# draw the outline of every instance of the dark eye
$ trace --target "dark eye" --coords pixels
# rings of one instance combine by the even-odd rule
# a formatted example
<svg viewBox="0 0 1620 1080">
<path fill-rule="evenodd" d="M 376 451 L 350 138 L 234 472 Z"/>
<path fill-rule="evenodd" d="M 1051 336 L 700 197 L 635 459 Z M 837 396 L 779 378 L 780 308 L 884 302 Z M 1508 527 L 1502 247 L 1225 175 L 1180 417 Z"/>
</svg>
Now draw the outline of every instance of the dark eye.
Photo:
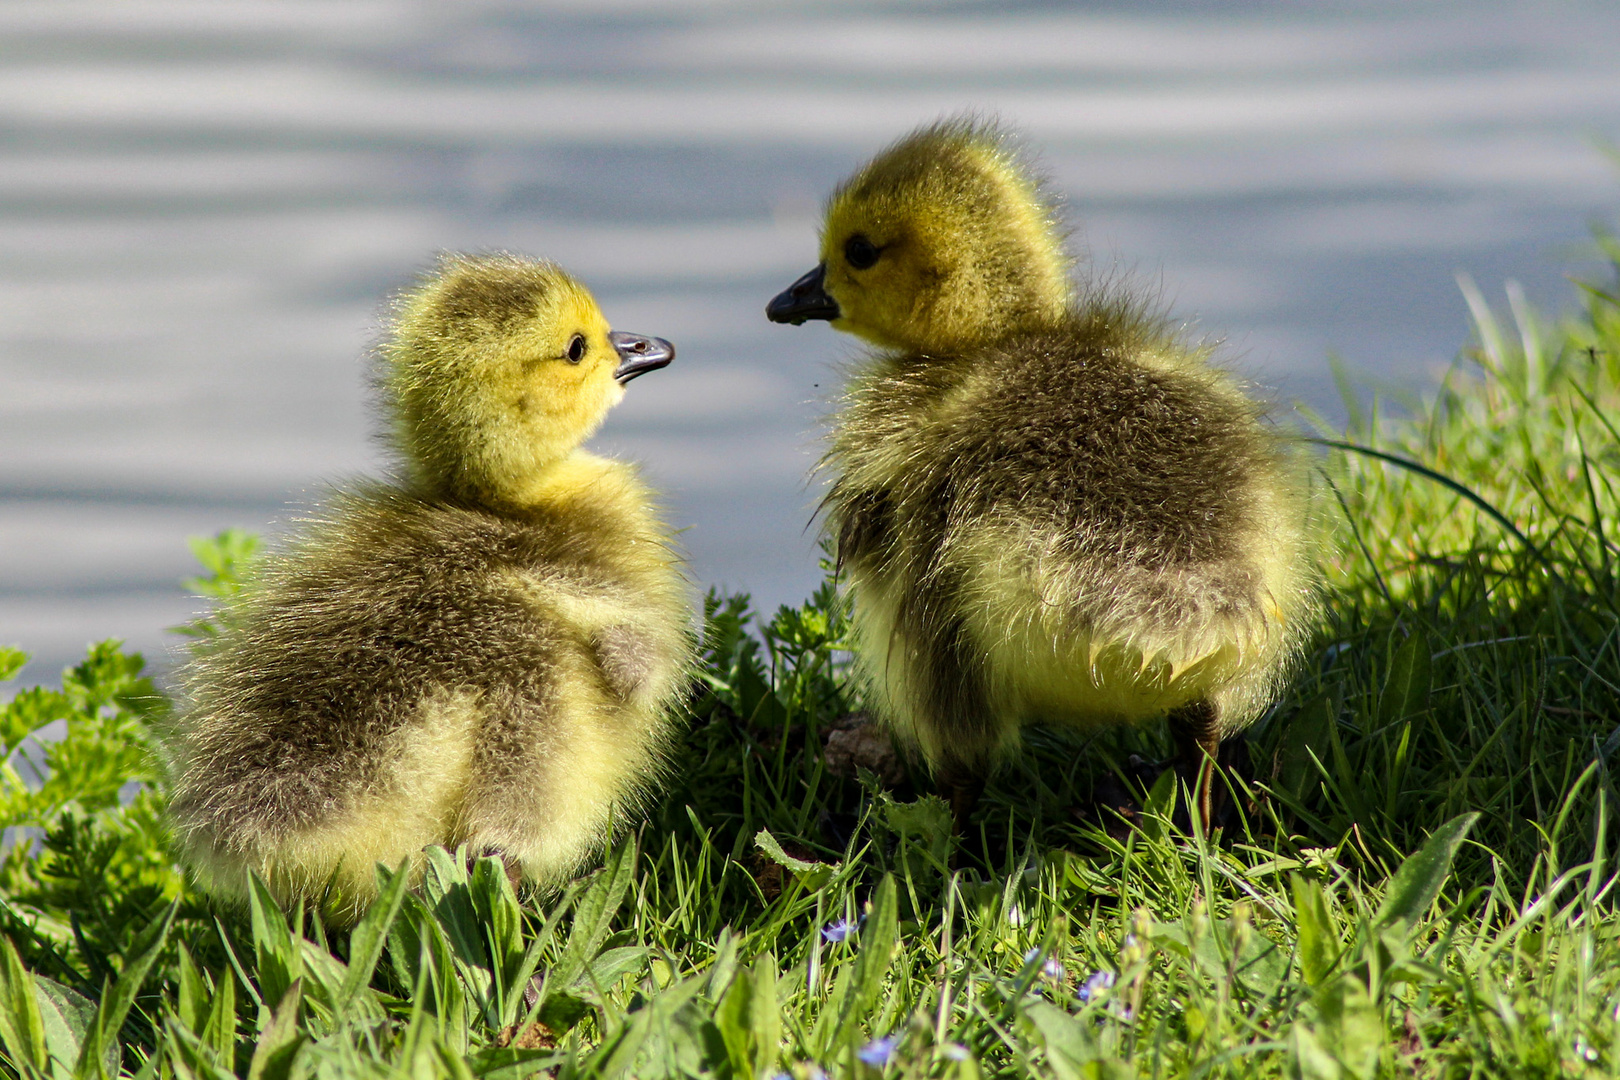
<svg viewBox="0 0 1620 1080">
<path fill-rule="evenodd" d="M 844 250 L 846 260 L 851 267 L 857 270 L 864 270 L 875 264 L 879 256 L 879 249 L 864 236 L 857 234 L 847 241 Z"/>
<path fill-rule="evenodd" d="M 576 364 L 580 362 L 585 354 L 587 346 L 585 339 L 581 334 L 575 334 L 569 342 L 566 355 L 569 361 Z"/>
</svg>

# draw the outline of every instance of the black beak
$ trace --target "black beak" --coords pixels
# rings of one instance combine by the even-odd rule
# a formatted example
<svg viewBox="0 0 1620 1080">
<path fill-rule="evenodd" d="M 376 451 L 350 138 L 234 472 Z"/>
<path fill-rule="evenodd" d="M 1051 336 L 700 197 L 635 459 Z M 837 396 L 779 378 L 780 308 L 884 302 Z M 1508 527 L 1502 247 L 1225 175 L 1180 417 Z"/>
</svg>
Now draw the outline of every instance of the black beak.
<svg viewBox="0 0 1620 1080">
<path fill-rule="evenodd" d="M 623 385 L 641 374 L 667 366 L 674 359 L 675 349 L 672 343 L 660 338 L 643 336 L 613 330 L 607 336 L 620 358 L 620 362 L 613 376 Z"/>
<path fill-rule="evenodd" d="M 825 266 L 823 262 L 769 302 L 766 309 L 767 318 L 774 322 L 801 325 L 810 319 L 833 320 L 840 318 L 841 312 L 837 302 L 824 291 Z"/>
</svg>

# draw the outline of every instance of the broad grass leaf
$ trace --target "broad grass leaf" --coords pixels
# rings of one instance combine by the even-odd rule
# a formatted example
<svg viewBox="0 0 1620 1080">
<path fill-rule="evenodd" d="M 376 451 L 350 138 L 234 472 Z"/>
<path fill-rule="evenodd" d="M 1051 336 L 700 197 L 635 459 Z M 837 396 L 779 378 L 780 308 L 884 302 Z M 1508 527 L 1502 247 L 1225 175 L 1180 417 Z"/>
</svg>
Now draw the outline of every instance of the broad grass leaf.
<svg viewBox="0 0 1620 1080">
<path fill-rule="evenodd" d="M 637 1080 L 654 1080 L 661 1077 L 679 1080 L 706 1075 L 712 1067 L 726 1063 L 725 1047 L 704 1002 L 699 997 L 675 1012 L 661 1030 L 655 1028 L 653 1041 L 644 1053 L 644 1060 L 635 1073 Z"/>
<path fill-rule="evenodd" d="M 572 989 L 548 990 L 535 1015 L 544 1026 L 553 1032 L 566 1032 L 580 1022 L 590 1009 L 590 1003 Z"/>
<path fill-rule="evenodd" d="M 1166 768 L 1159 776 L 1147 794 L 1140 819 L 1140 829 L 1146 838 L 1153 841 L 1162 840 L 1174 813 L 1176 803 L 1178 777 L 1175 770 Z"/>
<path fill-rule="evenodd" d="M 554 1032 L 566 1031 L 580 1021 L 593 1005 L 602 1005 L 605 1000 L 604 992 L 610 990 L 625 975 L 641 970 L 647 961 L 648 949 L 640 946 L 627 946 L 602 951 L 573 983 L 561 987 L 555 980 L 547 981 L 543 999 L 538 1000 L 521 1027 L 536 1019 Z M 524 996 L 520 993 L 515 996 L 520 1003 Z"/>
<path fill-rule="evenodd" d="M 859 948 L 852 966 L 842 969 L 840 976 L 848 971 L 850 981 L 844 992 L 847 996 L 838 1012 L 839 1020 L 833 1045 L 838 1047 L 851 1038 L 859 1023 L 874 1009 L 882 992 L 885 978 L 891 970 L 894 953 L 898 945 L 898 888 L 894 876 L 886 873 L 875 891 L 871 907 L 859 936 Z"/>
<path fill-rule="evenodd" d="M 425 961 L 423 951 L 425 946 L 423 926 L 432 922 L 419 896 L 408 894 L 404 899 L 401 916 L 395 919 L 388 931 L 388 956 L 396 979 L 402 986 L 416 986 Z"/>
<path fill-rule="evenodd" d="M 397 975 L 404 986 L 424 987 L 423 1002 L 438 1020 L 445 1039 L 464 1050 L 466 1045 L 467 1011 L 466 985 L 458 975 L 457 963 L 452 947 L 426 904 L 414 893 L 406 893 L 401 914 L 395 921 L 389 935 L 389 951 Z"/>
<path fill-rule="evenodd" d="M 636 856 L 635 839 L 628 837 L 609 853 L 603 869 L 580 897 L 574 908 L 574 922 L 568 941 L 551 976 L 556 987 L 567 987 L 577 980 L 597 953 L 608 934 L 612 920 L 621 905 L 633 879 Z"/>
<path fill-rule="evenodd" d="M 739 658 L 735 684 L 739 716 L 754 720 L 756 713 L 763 712 L 768 716 L 774 715 L 770 700 L 775 698 L 758 659 L 745 654 Z M 774 702 L 775 710 L 781 710 L 780 702 Z"/>
<path fill-rule="evenodd" d="M 860 935 L 860 948 L 855 961 L 855 1010 L 862 1012 L 870 1010 L 877 1002 L 885 975 L 889 972 L 894 951 L 898 945 L 898 906 L 897 885 L 893 875 L 885 874 L 876 891 L 871 910 Z"/>
<path fill-rule="evenodd" d="M 1303 1022 L 1296 1022 L 1292 1027 L 1288 1041 L 1290 1054 L 1289 1075 L 1296 1080 L 1341 1080 L 1343 1071 L 1338 1061 L 1322 1044 L 1312 1029 Z"/>
<path fill-rule="evenodd" d="M 1456 852 L 1480 815 L 1477 811 L 1456 816 L 1436 830 L 1418 851 L 1406 859 L 1391 878 L 1383 901 L 1374 917 L 1374 927 L 1392 927 L 1401 922 L 1410 926 L 1425 914 L 1438 897 L 1444 882 L 1449 875 Z"/>
<path fill-rule="evenodd" d="M 1413 631 L 1394 652 L 1379 700 L 1378 723 L 1381 728 L 1417 716 L 1427 709 L 1431 686 L 1431 646 L 1426 636 L 1420 631 Z"/>
<path fill-rule="evenodd" d="M 1315 1004 L 1318 1017 L 1317 1033 L 1340 1066 L 1345 1076 L 1360 1080 L 1371 1080 L 1376 1075 L 1384 1036 L 1384 1026 L 1380 1012 L 1360 978 L 1344 975 L 1332 980 L 1315 994 Z"/>
<path fill-rule="evenodd" d="M 473 867 L 469 883 L 469 896 L 481 923 L 495 981 L 500 1012 L 504 1016 L 512 999 L 521 1000 L 521 988 L 515 985 L 525 958 L 521 912 L 502 860 L 491 855 L 477 860 Z"/>
<path fill-rule="evenodd" d="M 554 1050 L 518 1050 L 509 1048 L 487 1048 L 468 1058 L 464 1064 L 468 1073 L 479 1080 L 527 1080 L 531 1077 L 553 1077 L 567 1061 L 567 1056 Z M 415 1074 L 427 1080 L 437 1080 L 438 1071 L 420 1067 Z"/>
<path fill-rule="evenodd" d="M 1328 725 L 1328 746 L 1332 762 L 1335 793 L 1349 812 L 1350 820 L 1356 822 L 1370 821 L 1370 815 L 1362 797 L 1364 785 L 1361 769 L 1365 756 L 1365 739 L 1360 742 L 1356 764 L 1351 763 L 1338 723 Z"/>
<path fill-rule="evenodd" d="M 298 1030 L 298 1015 L 302 999 L 302 979 L 294 979 L 272 1012 L 270 1020 L 261 1033 L 249 1066 L 247 1080 L 286 1080 L 291 1075 L 294 1060 L 308 1038 Z"/>
<path fill-rule="evenodd" d="M 233 1059 L 237 1036 L 236 985 L 232 972 L 227 968 L 221 972 L 216 982 L 210 1012 L 202 1032 L 204 1041 L 213 1048 L 218 1060 L 229 1066 Z"/>
<path fill-rule="evenodd" d="M 0 1018 L 0 1039 L 12 1061 L 43 1071 L 47 1066 L 47 1046 L 46 1035 L 33 977 L 24 966 L 9 937 L 0 936 Z"/>
<path fill-rule="evenodd" d="M 521 1008 L 528 997 L 528 989 L 535 976 L 544 951 L 556 936 L 558 927 L 565 913 L 571 908 L 576 896 L 575 886 L 570 885 L 560 898 L 554 903 L 540 930 L 531 940 L 508 979 L 507 985 L 514 989 L 506 995 L 505 1010 L 500 1019 L 501 1026 L 516 1023 Z M 530 1014 L 522 1019 L 524 1026 L 534 1021 L 542 1003 L 538 990 Z M 600 955 L 594 963 L 602 963 Z"/>
<path fill-rule="evenodd" d="M 831 985 L 822 1003 L 811 1040 L 813 1048 L 824 1057 L 834 1055 L 843 1044 L 843 1022 L 855 1011 L 848 1007 L 854 971 L 853 964 L 843 963 L 838 965 L 832 976 Z"/>
<path fill-rule="evenodd" d="M 284 913 L 265 883 L 256 873 L 250 871 L 249 894 L 250 921 L 257 965 L 258 981 L 265 1005 L 273 1010 L 293 983 L 302 976 L 303 950 L 300 943 L 295 942 Z"/>
<path fill-rule="evenodd" d="M 763 958 L 750 970 L 739 971 L 714 1010 L 714 1023 L 724 1044 L 734 1077 L 740 1080 L 756 1080 L 769 1074 L 775 1066 L 780 1027 L 779 1007 L 776 998 L 774 960 Z"/>
<path fill-rule="evenodd" d="M 1289 963 L 1285 952 L 1263 934 L 1256 933 L 1248 937 L 1239 949 L 1234 966 L 1234 976 L 1249 992 L 1262 996 L 1274 994 L 1289 976 Z"/>
<path fill-rule="evenodd" d="M 715 951 L 715 956 L 709 968 L 709 982 L 705 992 L 711 1000 L 718 1000 L 730 984 L 737 970 L 739 943 L 737 935 L 728 928 L 722 930 Z"/>
<path fill-rule="evenodd" d="M 463 1003 L 469 1003 L 489 1022 L 495 1022 L 495 976 L 491 967 L 483 929 L 471 897 L 465 847 L 453 854 L 438 846 L 426 848 L 427 863 L 423 876 L 423 890 L 431 912 L 433 926 L 449 947 L 451 962 L 449 966 L 436 965 L 441 984 L 458 983 L 465 992 Z"/>
<path fill-rule="evenodd" d="M 201 973 L 192 959 L 189 949 L 182 942 L 178 945 L 176 962 L 177 990 L 175 1001 L 175 1010 L 180 1023 L 189 1031 L 200 1032 L 206 1021 L 210 996 Z"/>
<path fill-rule="evenodd" d="M 650 952 L 645 946 L 624 946 L 605 950 L 592 961 L 578 981 L 574 984 L 576 988 L 586 986 L 596 989 L 604 989 L 611 986 L 624 976 L 641 970 L 645 965 Z"/>
<path fill-rule="evenodd" d="M 1021 1010 L 1039 1034 L 1045 1047 L 1047 1062 L 1055 1076 L 1062 1080 L 1091 1080 L 1095 1070 L 1086 1070 L 1086 1066 L 1097 1061 L 1102 1055 L 1092 1031 L 1094 1020 L 1079 1018 L 1044 1001 L 1036 1001 Z"/>
<path fill-rule="evenodd" d="M 1303 979 L 1311 988 L 1320 986 L 1331 971 L 1341 951 L 1341 942 L 1332 922 L 1321 887 L 1318 883 L 1297 875 L 1289 875 L 1295 908 L 1299 960 Z"/>
<path fill-rule="evenodd" d="M 707 983 L 707 975 L 698 975 L 668 986 L 643 1006 L 631 1014 L 626 1022 L 594 1052 L 579 1071 L 580 1075 L 607 1078 L 622 1075 L 635 1066 L 645 1050 L 649 1056 L 661 1057 L 668 1037 L 668 1029 L 675 1015 L 697 996 Z M 635 1076 L 645 1075 L 638 1067 Z"/>
<path fill-rule="evenodd" d="M 1321 777 L 1318 762 L 1328 759 L 1332 725 L 1336 724 L 1337 707 L 1332 697 L 1324 692 L 1312 699 L 1300 708 L 1287 730 L 1285 747 L 1281 750 L 1280 779 L 1283 786 L 1296 797 L 1303 797 L 1306 787 Z"/>
<path fill-rule="evenodd" d="M 136 1080 L 151 1080 L 158 1076 L 157 1063 L 165 1058 L 174 1066 L 174 1074 L 179 1077 L 198 1080 L 235 1080 L 235 1069 L 225 1067 L 222 1063 L 231 1061 L 230 1057 L 222 1057 L 199 1036 L 179 1023 L 177 1018 L 172 1018 L 165 1030 L 167 1054 L 161 1053 L 150 1058 L 136 1075 Z"/>
<path fill-rule="evenodd" d="M 337 992 L 334 1010 L 340 1015 L 347 1013 L 359 995 L 367 989 L 387 941 L 388 933 L 398 915 L 409 878 L 407 871 L 408 863 L 403 862 L 391 875 L 380 874 L 382 888 L 379 895 L 353 929 L 350 936 L 349 964 Z"/>
<path fill-rule="evenodd" d="M 56 1060 L 65 1064 L 77 1061 L 86 1040 L 92 1036 L 97 1012 L 97 1004 L 70 988 L 36 973 L 34 979 L 48 1053 Z M 117 1076 L 122 1053 L 115 1041 L 104 1048 L 102 1063 L 109 1076 Z"/>
<path fill-rule="evenodd" d="M 777 966 L 775 956 L 768 951 L 756 960 L 751 970 L 753 985 L 750 1019 L 757 1056 L 755 1063 L 760 1075 L 769 1075 L 775 1067 L 779 1051 L 781 1032 L 781 1020 L 777 984 Z"/>
<path fill-rule="evenodd" d="M 437 1066 L 432 1074 L 436 1079 L 442 1077 L 451 1080 L 474 1080 L 473 1074 L 461 1054 L 446 1044 L 436 1044 Z"/>
<path fill-rule="evenodd" d="M 435 919 L 459 961 L 470 969 L 485 973 L 484 984 L 473 988 L 481 998 L 488 993 L 489 963 L 483 931 L 470 895 L 470 883 L 462 850 L 452 853 L 439 846 L 426 848 L 427 863 L 423 875 L 423 890 Z"/>
<path fill-rule="evenodd" d="M 298 933 L 296 939 L 302 952 L 302 974 L 305 1000 L 317 1002 L 333 1011 L 349 972 L 348 966 L 325 946 Z M 356 1015 L 377 1016 L 375 999 L 366 994 L 359 994 L 350 1004 Z"/>
<path fill-rule="evenodd" d="M 1167 951 L 1184 960 L 1193 960 L 1193 949 L 1190 936 L 1186 929 L 1175 923 L 1157 922 L 1150 925 L 1147 930 L 1147 937 L 1154 945 Z M 1036 959 L 1026 959 L 1025 970 L 1033 970 L 1034 966 L 1040 962 Z M 1207 934 L 1204 940 L 1208 941 Z"/>
</svg>

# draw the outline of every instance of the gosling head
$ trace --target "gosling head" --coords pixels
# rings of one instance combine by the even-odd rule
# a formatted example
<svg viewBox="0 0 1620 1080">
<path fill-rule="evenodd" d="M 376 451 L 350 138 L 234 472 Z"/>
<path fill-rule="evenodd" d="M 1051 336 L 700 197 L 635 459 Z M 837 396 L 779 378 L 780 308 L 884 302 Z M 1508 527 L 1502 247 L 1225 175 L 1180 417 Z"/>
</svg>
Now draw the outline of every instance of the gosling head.
<svg viewBox="0 0 1620 1080">
<path fill-rule="evenodd" d="M 771 301 L 766 310 L 771 321 L 797 324 L 820 318 L 885 348 L 924 353 L 944 352 L 1059 320 L 1071 302 L 1070 267 L 1053 207 L 1036 179 L 1010 148 L 1007 135 L 991 123 L 960 117 L 917 130 L 874 158 L 838 189 L 829 200 L 821 235 L 821 264 Z"/>
<path fill-rule="evenodd" d="M 425 495 L 481 505 L 517 505 L 540 470 L 570 453 L 599 426 L 608 411 L 622 399 L 627 381 L 671 362 L 675 348 L 667 341 L 612 330 L 589 291 L 554 264 L 503 254 L 476 256 L 444 255 L 435 271 L 397 300 L 391 334 L 382 346 L 378 382 L 391 423 L 390 433 L 412 487 Z"/>
</svg>

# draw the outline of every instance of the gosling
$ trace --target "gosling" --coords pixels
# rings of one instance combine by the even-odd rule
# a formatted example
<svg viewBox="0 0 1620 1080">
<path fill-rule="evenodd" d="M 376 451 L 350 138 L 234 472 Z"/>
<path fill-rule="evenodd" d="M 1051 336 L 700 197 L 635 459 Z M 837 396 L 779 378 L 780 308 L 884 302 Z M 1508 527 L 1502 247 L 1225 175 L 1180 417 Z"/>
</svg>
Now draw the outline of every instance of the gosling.
<svg viewBox="0 0 1620 1080">
<path fill-rule="evenodd" d="M 769 303 L 768 318 L 793 325 L 820 318 L 877 346 L 851 370 L 822 465 L 832 474 L 824 508 L 853 607 L 857 660 L 880 716 L 930 767 L 962 830 L 992 768 L 1017 748 L 1024 724 L 1046 722 L 1087 729 L 1168 717 L 1178 769 L 1194 791 L 1203 828 L 1211 828 L 1213 772 L 1221 741 L 1251 724 L 1280 690 L 1311 621 L 1315 603 L 1302 485 L 1291 454 L 1229 377 L 1209 365 L 1208 349 L 1186 345 L 1146 303 L 1118 289 L 1075 292 L 1054 204 L 1000 128 L 974 119 L 953 119 L 917 130 L 881 153 L 836 190 L 826 208 L 819 265 Z"/>
<path fill-rule="evenodd" d="M 376 894 L 376 864 L 420 871 L 428 844 L 500 856 L 514 885 L 549 886 L 571 874 L 640 803 L 660 771 L 690 667 L 688 586 L 648 491 L 631 467 L 578 449 L 638 375 L 668 365 L 675 353 L 668 341 L 612 331 L 589 291 L 554 264 L 508 256 L 446 256 L 418 287 L 399 298 L 374 378 L 399 466 L 398 483 L 364 482 L 335 495 L 323 517 L 263 568 L 261 579 L 222 617 L 223 635 L 190 663 L 182 678 L 189 703 L 165 743 L 172 784 L 171 824 L 184 857 L 207 890 L 241 898 L 254 870 L 283 905 L 315 901 L 337 922 L 350 921 Z"/>
</svg>

